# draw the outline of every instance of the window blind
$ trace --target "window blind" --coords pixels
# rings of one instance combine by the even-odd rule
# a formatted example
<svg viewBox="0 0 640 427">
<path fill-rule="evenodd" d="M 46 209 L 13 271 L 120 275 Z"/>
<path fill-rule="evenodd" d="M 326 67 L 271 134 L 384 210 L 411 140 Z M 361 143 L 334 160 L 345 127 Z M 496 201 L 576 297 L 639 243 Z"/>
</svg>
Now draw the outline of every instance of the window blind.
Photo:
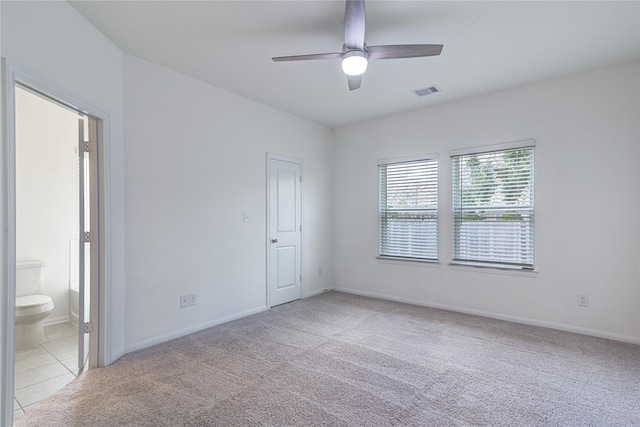
<svg viewBox="0 0 640 427">
<path fill-rule="evenodd" d="M 380 195 L 379 216 L 379 256 L 426 260 L 438 260 L 438 163 L 436 159 L 421 160 L 393 163 L 379 164 Z"/>
<path fill-rule="evenodd" d="M 526 147 L 491 152 L 453 156 L 453 262 L 494 266 L 533 269 L 534 263 L 534 147 Z"/>
</svg>

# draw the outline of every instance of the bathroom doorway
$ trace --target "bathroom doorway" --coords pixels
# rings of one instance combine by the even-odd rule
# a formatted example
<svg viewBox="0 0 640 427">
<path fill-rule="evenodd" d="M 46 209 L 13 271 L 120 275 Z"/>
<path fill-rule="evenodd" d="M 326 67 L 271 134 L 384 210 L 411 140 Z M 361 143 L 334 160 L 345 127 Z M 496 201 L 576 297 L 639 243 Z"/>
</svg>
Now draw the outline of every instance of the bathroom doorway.
<svg viewBox="0 0 640 427">
<path fill-rule="evenodd" d="M 99 263 L 97 239 L 98 235 L 98 193 L 97 152 L 100 123 L 97 119 L 52 99 L 25 85 L 15 84 L 15 220 L 16 290 L 16 343 L 14 369 L 14 418 L 18 417 L 43 399 L 54 393 L 73 379 L 89 366 L 90 355 L 96 351 L 92 335 L 91 299 L 98 282 Z M 53 309 L 42 321 L 44 341 L 23 340 L 24 327 L 20 325 L 24 292 L 20 282 L 22 269 L 27 261 L 37 261 L 43 266 L 41 294 L 53 302 Z"/>
</svg>

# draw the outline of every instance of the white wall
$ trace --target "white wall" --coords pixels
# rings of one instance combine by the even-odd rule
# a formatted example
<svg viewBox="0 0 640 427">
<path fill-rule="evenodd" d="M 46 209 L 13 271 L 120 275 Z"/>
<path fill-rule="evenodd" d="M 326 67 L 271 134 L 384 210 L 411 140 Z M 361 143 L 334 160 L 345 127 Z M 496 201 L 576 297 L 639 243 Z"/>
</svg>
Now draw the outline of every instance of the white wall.
<svg viewBox="0 0 640 427">
<path fill-rule="evenodd" d="M 108 324 L 107 351 L 113 358 L 124 353 L 124 297 L 125 293 L 124 270 L 124 206 L 123 125 L 122 52 L 83 18 L 67 2 L 11 2 L 1 1 L 1 54 L 11 63 L 28 70 L 36 76 L 72 96 L 107 113 L 109 118 L 107 149 L 109 153 L 110 162 L 108 166 L 109 186 L 108 200 L 111 232 L 109 236 L 110 246 L 108 277 L 111 298 L 108 302 Z"/>
<path fill-rule="evenodd" d="M 500 317 L 633 341 L 640 341 L 640 279 L 638 270 L 640 231 L 640 180 L 639 173 L 640 149 L 640 62 L 634 62 L 457 102 L 340 128 L 335 131 L 333 188 L 334 252 L 334 274 L 336 287 L 344 290 Z M 531 277 L 451 269 L 451 164 L 449 150 L 515 141 L 535 138 L 536 276 Z M 430 154 L 440 154 L 440 266 L 431 267 L 377 261 L 377 159 Z M 589 294 L 590 307 L 577 306 L 577 293 Z"/>
<path fill-rule="evenodd" d="M 304 161 L 303 230 L 304 272 L 303 289 L 307 295 L 331 286 L 331 212 L 330 208 L 331 156 L 331 131 L 327 129 L 238 96 L 140 59 L 125 55 L 125 158 L 126 206 L 127 350 L 135 349 L 238 316 L 265 309 L 266 298 L 266 152 L 298 158 Z M 198 305 L 180 309 L 179 295 L 198 294 Z M 250 222 L 243 222 L 243 211 L 249 214 Z M 323 268 L 322 276 L 318 275 L 318 268 Z"/>
<path fill-rule="evenodd" d="M 307 295 L 335 286 L 342 289 L 637 340 L 640 336 L 640 220 L 638 62 L 350 126 L 332 131 L 124 54 L 65 2 L 1 2 L 1 55 L 69 94 L 110 114 L 109 163 L 110 245 L 109 353 L 113 356 L 225 319 L 265 307 L 265 224 L 266 152 L 301 158 L 305 161 L 304 237 L 304 288 Z M 451 251 L 450 170 L 447 154 L 451 149 L 525 139 L 536 138 L 536 266 L 539 273 L 535 278 L 453 270 L 448 266 Z M 377 262 L 377 159 L 437 152 L 441 157 L 441 265 L 436 268 Z M 198 306 L 179 310 L 178 294 L 198 293 Z M 590 308 L 576 307 L 577 292 L 590 294 Z M 596 226 L 596 220 L 615 213 L 610 226 Z M 242 211 L 247 211 L 252 221 L 243 224 Z M 591 214 L 594 201 L 604 208 Z"/>
<path fill-rule="evenodd" d="M 47 266 L 44 294 L 52 297 L 55 309 L 44 323 L 69 321 L 70 241 L 78 239 L 78 156 L 76 151 L 78 138 L 78 115 L 45 99 L 19 88 L 16 92 L 16 257 L 18 261 L 38 259 L 45 261 Z"/>
</svg>

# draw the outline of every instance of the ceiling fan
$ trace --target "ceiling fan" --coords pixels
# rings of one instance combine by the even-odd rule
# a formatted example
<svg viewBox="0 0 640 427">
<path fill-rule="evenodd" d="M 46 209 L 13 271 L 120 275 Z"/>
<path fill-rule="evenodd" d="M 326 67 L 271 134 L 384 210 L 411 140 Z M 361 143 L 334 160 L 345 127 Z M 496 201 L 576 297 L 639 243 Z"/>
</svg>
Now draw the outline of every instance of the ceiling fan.
<svg viewBox="0 0 640 427">
<path fill-rule="evenodd" d="M 345 40 L 342 51 L 337 53 L 327 53 L 273 57 L 274 62 L 289 61 L 331 59 L 342 59 L 342 69 L 347 76 L 349 89 L 354 90 L 360 88 L 363 74 L 367 68 L 368 60 L 379 59 L 391 59 L 433 56 L 440 55 L 443 45 L 439 44 L 384 45 L 376 46 L 368 46 L 365 42 L 365 9 L 364 0 L 346 0 L 344 25 L 345 29 Z"/>
</svg>

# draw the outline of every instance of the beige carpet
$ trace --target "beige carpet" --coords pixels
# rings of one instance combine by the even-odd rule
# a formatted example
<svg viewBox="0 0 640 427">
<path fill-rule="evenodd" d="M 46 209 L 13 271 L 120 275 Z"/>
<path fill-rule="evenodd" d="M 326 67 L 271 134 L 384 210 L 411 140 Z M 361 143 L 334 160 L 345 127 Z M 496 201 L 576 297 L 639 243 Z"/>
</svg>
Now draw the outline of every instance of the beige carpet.
<svg viewBox="0 0 640 427">
<path fill-rule="evenodd" d="M 282 425 L 379 426 L 400 425 L 423 426 L 501 426 L 640 426 L 640 346 L 410 305 L 332 292 L 284 305 L 261 313 L 130 354 L 107 368 L 91 370 L 15 422 L 17 426 L 277 426 Z"/>
</svg>

